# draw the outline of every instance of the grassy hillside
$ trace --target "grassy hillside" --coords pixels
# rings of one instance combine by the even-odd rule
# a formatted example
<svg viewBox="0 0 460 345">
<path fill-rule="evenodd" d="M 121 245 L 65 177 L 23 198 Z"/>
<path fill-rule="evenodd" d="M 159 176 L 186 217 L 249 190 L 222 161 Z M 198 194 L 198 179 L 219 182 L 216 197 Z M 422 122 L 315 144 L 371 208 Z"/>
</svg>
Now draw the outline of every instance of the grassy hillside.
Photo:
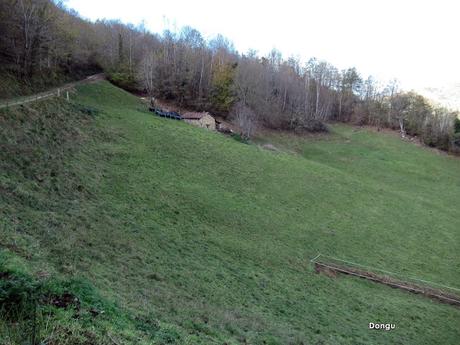
<svg viewBox="0 0 460 345">
<path fill-rule="evenodd" d="M 58 101 L 0 112 L 2 152 L 0 158 L 0 249 L 0 298 L 14 286 L 35 291 L 31 286 L 41 280 L 41 296 L 61 296 L 65 291 L 81 300 L 79 308 L 59 308 L 39 298 L 40 337 L 49 343 L 88 344 L 168 343 L 187 344 L 457 344 L 460 337 L 460 309 L 410 294 L 350 277 L 331 278 L 313 273 L 308 259 L 322 253 L 445 284 L 460 286 L 460 220 L 458 209 L 460 198 L 460 161 L 398 140 L 391 135 L 334 125 L 332 135 L 319 138 L 305 138 L 269 134 L 255 141 L 272 143 L 284 152 L 273 152 L 179 122 L 155 117 L 134 97 L 104 82 L 80 87 L 72 104 Z M 0 343 L 9 344 L 8 330 L 18 329 L 5 309 L 0 322 Z M 367 330 L 368 322 L 396 323 L 396 329 L 390 332 Z M 22 324 L 31 325 L 28 316 L 21 316 Z"/>
</svg>

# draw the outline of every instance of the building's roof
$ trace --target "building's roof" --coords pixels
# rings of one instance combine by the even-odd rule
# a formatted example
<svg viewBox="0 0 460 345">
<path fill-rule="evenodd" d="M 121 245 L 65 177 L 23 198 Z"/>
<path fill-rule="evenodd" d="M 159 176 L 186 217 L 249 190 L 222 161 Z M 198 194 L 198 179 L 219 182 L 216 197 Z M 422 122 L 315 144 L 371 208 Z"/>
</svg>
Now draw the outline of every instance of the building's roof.
<svg viewBox="0 0 460 345">
<path fill-rule="evenodd" d="M 198 120 L 204 117 L 205 116 L 210 114 L 206 112 L 187 112 L 181 115 L 183 119 Z"/>
<path fill-rule="evenodd" d="M 182 120 L 182 118 L 180 114 L 176 112 L 164 111 L 160 109 L 152 107 L 149 107 L 149 110 L 155 113 L 159 116 L 162 117 L 173 118 L 178 120 Z"/>
</svg>

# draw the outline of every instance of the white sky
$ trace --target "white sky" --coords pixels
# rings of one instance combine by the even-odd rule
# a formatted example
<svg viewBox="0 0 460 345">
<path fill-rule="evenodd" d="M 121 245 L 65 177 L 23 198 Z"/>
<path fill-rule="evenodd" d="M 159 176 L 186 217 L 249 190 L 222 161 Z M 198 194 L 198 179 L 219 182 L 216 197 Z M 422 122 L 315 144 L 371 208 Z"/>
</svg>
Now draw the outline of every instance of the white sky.
<svg viewBox="0 0 460 345">
<path fill-rule="evenodd" d="M 100 18 L 116 19 L 137 24 L 144 20 L 147 28 L 154 32 L 161 32 L 166 28 L 173 29 L 188 25 L 198 29 L 206 39 L 220 33 L 232 40 L 237 50 L 244 53 L 251 47 L 263 55 L 273 48 L 279 49 L 285 58 L 292 54 L 306 60 L 313 56 L 330 62 L 340 69 L 355 66 L 365 76 L 371 74 L 383 81 L 396 77 L 404 88 L 419 88 L 460 82 L 460 0 L 299 0 L 268 1 L 250 0 L 215 1 L 209 0 L 66 0 L 67 6 L 76 10 L 84 17 L 94 20 Z"/>
</svg>

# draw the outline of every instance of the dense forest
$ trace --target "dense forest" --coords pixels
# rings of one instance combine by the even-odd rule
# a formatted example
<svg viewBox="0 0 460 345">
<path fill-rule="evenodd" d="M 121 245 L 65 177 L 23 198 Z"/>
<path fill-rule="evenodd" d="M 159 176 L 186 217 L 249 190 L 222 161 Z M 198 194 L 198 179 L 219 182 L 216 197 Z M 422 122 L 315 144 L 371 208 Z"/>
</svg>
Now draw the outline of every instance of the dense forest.
<svg viewBox="0 0 460 345">
<path fill-rule="evenodd" d="M 312 58 L 305 63 L 296 58 L 284 59 L 279 51 L 273 50 L 266 56 L 260 56 L 255 52 L 239 53 L 228 39 L 220 35 L 206 41 L 196 29 L 184 27 L 178 33 L 167 30 L 160 35 L 151 33 L 142 25 L 125 24 L 115 20 L 103 20 L 91 22 L 82 18 L 75 12 L 66 8 L 62 3 L 49 0 L 1 0 L 0 5 L 0 98 L 38 90 L 60 82 L 103 71 L 112 82 L 130 91 L 144 92 L 151 96 L 173 101 L 180 106 L 209 111 L 230 118 L 238 123 L 246 137 L 250 137 L 256 126 L 301 131 L 322 131 L 326 121 L 338 121 L 396 129 L 404 136 L 418 136 L 428 145 L 447 150 L 457 150 L 460 143 L 460 130 L 456 112 L 434 105 L 420 95 L 400 90 L 396 81 L 383 86 L 371 77 L 364 80 L 355 68 L 340 70 L 327 62 Z"/>
</svg>

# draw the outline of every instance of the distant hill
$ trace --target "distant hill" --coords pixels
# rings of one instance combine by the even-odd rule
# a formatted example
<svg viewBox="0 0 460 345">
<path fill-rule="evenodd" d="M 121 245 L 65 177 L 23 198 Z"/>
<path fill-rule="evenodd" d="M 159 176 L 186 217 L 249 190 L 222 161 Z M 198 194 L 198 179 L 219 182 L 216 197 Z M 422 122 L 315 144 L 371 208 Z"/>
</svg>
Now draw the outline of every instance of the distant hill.
<svg viewBox="0 0 460 345">
<path fill-rule="evenodd" d="M 460 110 L 460 83 L 452 84 L 440 87 L 428 87 L 417 91 L 425 96 L 442 105 L 456 110 Z"/>
</svg>

